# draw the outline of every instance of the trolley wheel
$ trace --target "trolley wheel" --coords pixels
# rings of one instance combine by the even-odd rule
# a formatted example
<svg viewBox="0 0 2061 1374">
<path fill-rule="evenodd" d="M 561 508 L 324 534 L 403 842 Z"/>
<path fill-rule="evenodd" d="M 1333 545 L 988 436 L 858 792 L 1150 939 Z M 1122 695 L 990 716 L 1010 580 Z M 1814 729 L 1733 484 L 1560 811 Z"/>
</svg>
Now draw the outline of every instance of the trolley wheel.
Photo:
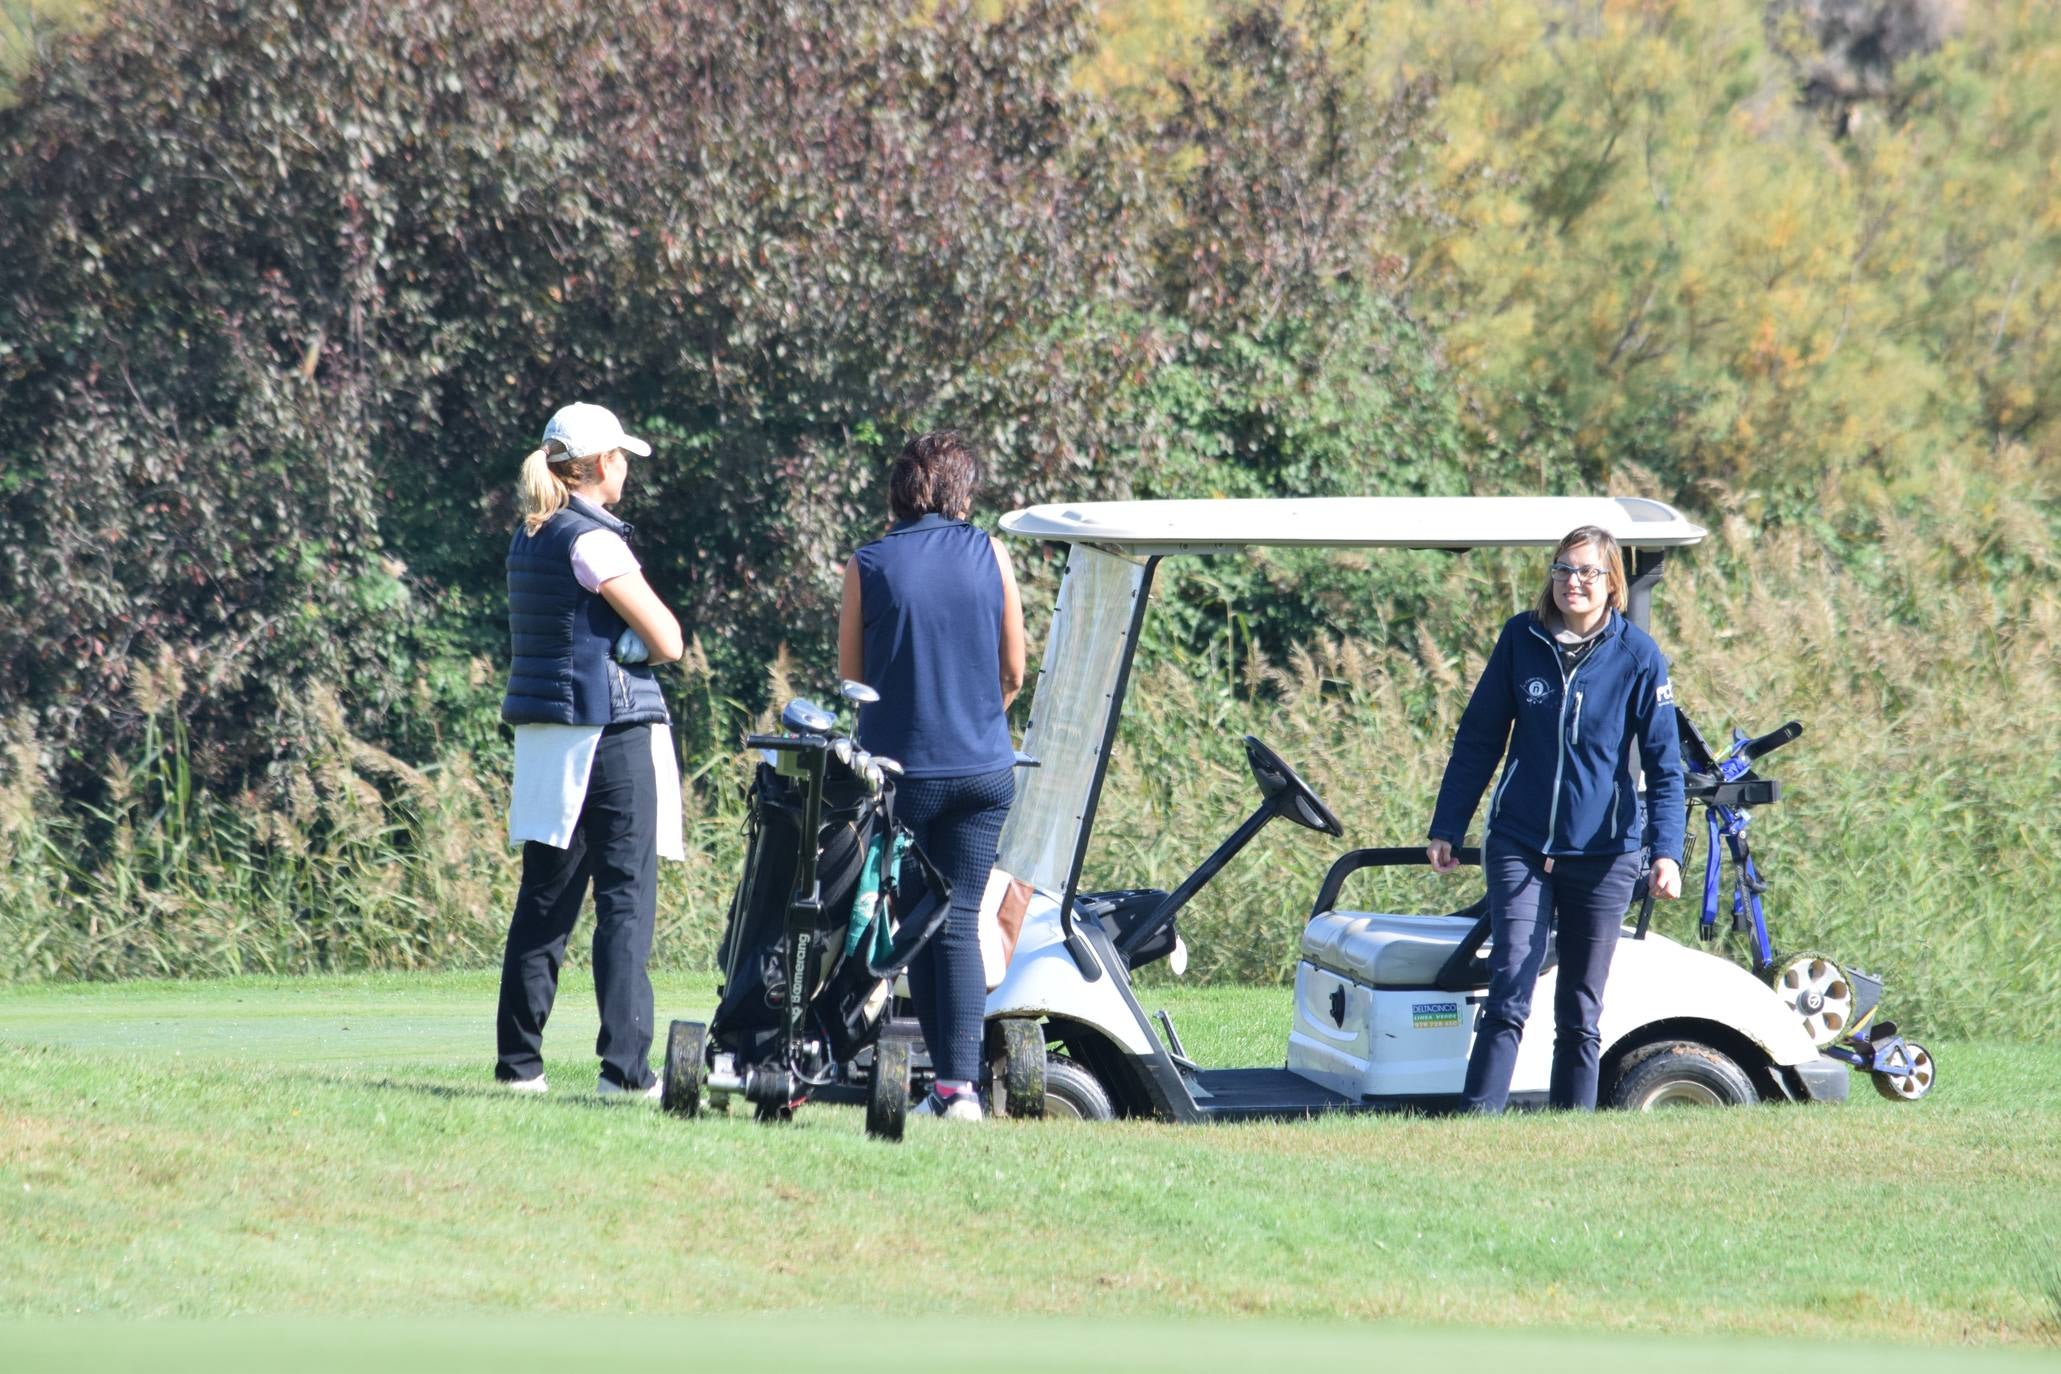
<svg viewBox="0 0 2061 1374">
<path fill-rule="evenodd" d="M 874 1046 L 874 1060 L 866 1114 L 866 1129 L 869 1135 L 897 1142 L 903 1138 L 909 1103 L 910 1046 L 905 1039 L 884 1037 Z"/>
<path fill-rule="evenodd" d="M 1003 1113 L 1010 1118 L 1038 1119 L 1044 1115 L 1046 1104 L 1046 1056 L 1045 1039 L 1041 1023 L 1028 1017 L 1011 1017 L 999 1021 L 1003 1045 L 1002 1088 Z"/>
<path fill-rule="evenodd" d="M 700 1113 L 702 1087 L 706 1073 L 707 1028 L 704 1024 L 677 1020 L 670 1024 L 662 1083 L 661 1104 L 665 1112 L 684 1117 L 694 1117 Z"/>
<path fill-rule="evenodd" d="M 1754 1103 L 1759 1097 L 1749 1077 L 1734 1060 L 1709 1046 L 1689 1041 L 1670 1041 L 1644 1047 L 1627 1056 L 1607 1094 L 1610 1105 L 1627 1110 L 1646 1111 L 1675 1106 L 1736 1106 Z"/>
<path fill-rule="evenodd" d="M 1873 1071 L 1870 1076 L 1877 1091 L 1883 1097 L 1893 1101 L 1916 1101 L 1928 1094 L 1936 1081 L 1936 1063 L 1927 1049 L 1918 1043 L 1905 1041 L 1904 1047 L 1909 1074 L 1901 1077 L 1882 1071 Z"/>
<path fill-rule="evenodd" d="M 1769 972 L 1768 981 L 1779 998 L 1797 1015 L 1806 1033 L 1820 1050 L 1831 1045 L 1851 1031 L 1856 1013 L 1855 992 L 1843 969 L 1824 955 L 1805 953 L 1781 958 Z"/>
<path fill-rule="evenodd" d="M 1042 1115 L 1047 1118 L 1058 1118 L 1088 1121 L 1110 1121 L 1116 1114 L 1109 1094 L 1093 1073 L 1071 1060 L 1055 1055 L 1047 1055 L 1044 1061 L 1044 1098 Z"/>
</svg>

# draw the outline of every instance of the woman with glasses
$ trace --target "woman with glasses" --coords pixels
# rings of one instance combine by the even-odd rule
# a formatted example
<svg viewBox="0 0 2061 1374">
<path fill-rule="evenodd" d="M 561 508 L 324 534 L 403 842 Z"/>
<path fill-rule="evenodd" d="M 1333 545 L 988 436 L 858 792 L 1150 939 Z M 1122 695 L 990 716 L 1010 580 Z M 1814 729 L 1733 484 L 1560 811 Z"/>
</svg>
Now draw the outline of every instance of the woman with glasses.
<svg viewBox="0 0 2061 1374">
<path fill-rule="evenodd" d="M 1487 993 L 1480 1010 L 1462 1101 L 1470 1112 L 1503 1111 L 1550 931 L 1557 925 L 1559 965 L 1549 1105 L 1591 1111 L 1597 1103 L 1601 998 L 1624 916 L 1642 872 L 1658 897 L 1678 898 L 1685 815 L 1675 711 L 1666 658 L 1650 636 L 1625 618 L 1626 578 L 1618 541 L 1601 527 L 1581 527 L 1559 541 L 1536 605 L 1507 621 L 1463 714 L 1429 827 L 1428 862 L 1443 875 L 1459 867 L 1454 855 L 1499 761 L 1503 766 L 1483 824 L 1483 860 L 1492 929 Z"/>
</svg>

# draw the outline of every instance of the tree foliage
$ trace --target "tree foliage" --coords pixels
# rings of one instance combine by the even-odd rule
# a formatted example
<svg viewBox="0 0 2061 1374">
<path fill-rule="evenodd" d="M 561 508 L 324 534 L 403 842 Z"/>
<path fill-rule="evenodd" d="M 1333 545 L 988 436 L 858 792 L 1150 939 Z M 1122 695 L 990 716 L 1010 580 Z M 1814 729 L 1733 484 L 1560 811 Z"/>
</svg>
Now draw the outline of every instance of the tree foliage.
<svg viewBox="0 0 2061 1374">
<path fill-rule="evenodd" d="M 1799 689 L 1840 700 L 1824 782 L 1842 826 L 1902 762 L 1925 761 L 1923 801 L 1896 814 L 1938 891 L 1982 888 L 1981 869 L 2040 875 L 2043 849 L 1993 803 L 2047 788 L 2060 575 L 2061 12 L 2042 0 L 1105 0 L 491 0 L 295 5 L 231 0 L 0 0 L 0 618 L 0 842 L 16 846 L 0 914 L 51 969 L 53 923 L 75 936 L 65 968 L 226 967 L 251 957 L 433 961 L 451 932 L 416 918 L 493 906 L 496 795 L 503 654 L 501 571 L 517 462 L 557 404 L 600 400 L 657 443 L 625 502 L 651 576 L 701 644 L 677 690 L 696 767 L 725 776 L 735 703 L 827 679 L 839 561 L 881 523 L 883 466 L 908 432 L 945 422 L 972 432 L 991 462 L 986 507 L 1091 496 L 1636 490 L 1672 498 L 1714 530 L 1662 604 L 1685 683 L 1774 721 Z M 1427 785 L 1488 623 L 1531 596 L 1537 568 L 1518 558 L 1352 560 L 1283 555 L 1169 563 L 1140 672 L 1172 683 L 1140 768 L 1171 796 L 1188 752 L 1286 715 L 1307 721 L 1319 779 Z M 701 791 L 707 855 L 735 830 L 720 789 Z M 1034 617 L 1052 567 L 1022 551 Z M 1152 802 L 1131 830 L 1172 834 Z"/>
<path fill-rule="evenodd" d="M 312 7 L 143 1 L 37 69 L 0 125 L 0 297 L 9 303 L 0 378 L 16 441 L 0 518 L 8 603 L 25 609 L 0 635 L 5 705 L 26 700 L 69 742 L 88 718 L 119 726 L 111 695 L 127 657 L 166 645 L 190 659 L 201 737 L 251 736 L 245 764 L 286 743 L 304 679 L 346 682 L 365 728 L 397 692 L 393 613 L 410 590 L 456 590 L 464 607 L 494 603 L 514 469 L 550 409 L 577 396 L 607 401 L 662 449 L 635 477 L 654 579 L 707 639 L 755 667 L 784 633 L 821 615 L 843 550 L 879 517 L 874 475 L 902 432 L 948 417 L 986 439 L 1007 493 L 1074 492 L 1113 480 L 1102 376 L 1120 377 L 1132 340 L 1094 325 L 1097 296 L 1128 290 L 1138 262 L 1129 198 L 1137 160 L 1067 78 L 1086 36 L 1071 6 L 1025 4 L 990 22 L 965 5 L 555 3 Z M 489 612 L 475 635 L 485 649 L 499 638 Z"/>
<path fill-rule="evenodd" d="M 1440 83 L 1439 124 L 1460 228 L 1423 235 L 1424 287 L 1414 299 L 1437 327 L 1478 417 L 1483 453 L 1509 456 L 1514 477 L 1535 448 L 1549 471 L 1570 462 L 1593 483 L 1628 464 L 1660 477 L 1668 494 L 1761 519 L 1815 515 L 1866 522 L 1922 498 L 1944 466 L 1979 479 L 2001 445 L 2030 445 L 2051 480 L 2061 376 L 2052 330 L 2061 245 L 2054 198 L 2061 27 L 2050 7 L 2007 2 L 1970 5 L 1957 37 L 1935 27 L 1874 52 L 1866 86 L 1852 89 L 1837 120 L 1821 118 L 1810 87 L 1829 43 L 1896 24 L 1857 5 L 1774 5 L 1724 0 L 1706 5 L 1503 3 L 1428 16 L 1413 6 L 1377 4 L 1387 60 Z M 1999 490 L 2005 526 L 2030 514 Z M 1873 11 L 1926 11 L 1886 0 Z"/>
<path fill-rule="evenodd" d="M 23 73 L 45 58 L 52 43 L 62 34 L 90 24 L 99 6 L 98 0 L 0 0 L 0 108 L 13 102 L 13 84 Z"/>
<path fill-rule="evenodd" d="M 712 695 L 745 694 L 782 643 L 823 660 L 842 555 L 881 521 L 880 472 L 905 433 L 941 422 L 972 430 L 992 459 L 991 505 L 1102 495 L 1645 488 L 1687 503 L 1749 557 L 1748 528 L 1785 521 L 1834 533 L 1865 574 L 1871 539 L 1905 519 L 1939 532 L 1952 576 L 2051 571 L 2057 444 L 2061 19 L 2033 0 L 1655 0 L 1578 6 L 1546 0 L 1426 8 L 1409 0 L 1135 0 L 1125 5 L 689 0 L 320 6 L 125 0 L 80 36 L 47 31 L 0 124 L 0 391 L 13 437 L 0 495 L 0 708 L 31 707 L 78 777 L 136 738 L 142 718 L 122 688 L 132 659 L 173 656 L 203 778 L 226 782 L 311 748 L 313 688 L 338 687 L 345 727 L 413 759 L 490 741 L 502 646 L 498 570 L 517 462 L 553 406 L 599 399 L 659 444 L 627 503 L 654 581 L 706 646 Z M 1190 638 L 1234 619 L 1273 653 L 1316 632 L 1400 636 L 1437 573 L 1380 587 L 1285 562 L 1170 584 Z"/>
</svg>

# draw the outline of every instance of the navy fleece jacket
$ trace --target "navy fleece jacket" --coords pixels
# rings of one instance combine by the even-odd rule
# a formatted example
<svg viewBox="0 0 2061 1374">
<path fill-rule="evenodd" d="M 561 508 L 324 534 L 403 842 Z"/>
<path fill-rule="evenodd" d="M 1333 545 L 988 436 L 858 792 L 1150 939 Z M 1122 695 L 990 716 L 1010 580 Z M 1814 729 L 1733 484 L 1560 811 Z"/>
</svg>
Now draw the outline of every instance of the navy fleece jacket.
<svg viewBox="0 0 2061 1374">
<path fill-rule="evenodd" d="M 1483 829 L 1546 855 L 1610 855 L 1648 849 L 1653 857 L 1682 858 L 1685 812 L 1675 708 L 1666 659 L 1650 636 L 1613 611 L 1597 645 L 1571 670 L 1564 671 L 1551 632 L 1528 610 L 1506 622 L 1460 722 L 1434 811 L 1429 836 L 1459 846 L 1499 759 L 1505 762 Z M 1643 797 L 1635 783 L 1641 768 L 1647 785 Z"/>
</svg>

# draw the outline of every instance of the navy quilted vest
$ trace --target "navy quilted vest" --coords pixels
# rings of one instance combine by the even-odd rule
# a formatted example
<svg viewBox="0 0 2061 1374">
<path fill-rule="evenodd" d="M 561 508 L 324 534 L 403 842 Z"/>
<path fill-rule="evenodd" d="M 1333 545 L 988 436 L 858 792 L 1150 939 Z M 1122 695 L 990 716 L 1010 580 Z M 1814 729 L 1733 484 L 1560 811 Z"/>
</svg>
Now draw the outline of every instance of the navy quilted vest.
<svg viewBox="0 0 2061 1374">
<path fill-rule="evenodd" d="M 583 534 L 606 528 L 629 540 L 632 528 L 595 506 L 576 497 L 533 535 L 518 525 L 506 559 L 512 659 L 501 719 L 511 724 L 605 725 L 664 722 L 669 719 L 661 690 L 650 665 L 620 665 L 611 658 L 612 645 L 627 625 L 605 599 L 579 585 L 571 563 L 572 544 Z"/>
</svg>

